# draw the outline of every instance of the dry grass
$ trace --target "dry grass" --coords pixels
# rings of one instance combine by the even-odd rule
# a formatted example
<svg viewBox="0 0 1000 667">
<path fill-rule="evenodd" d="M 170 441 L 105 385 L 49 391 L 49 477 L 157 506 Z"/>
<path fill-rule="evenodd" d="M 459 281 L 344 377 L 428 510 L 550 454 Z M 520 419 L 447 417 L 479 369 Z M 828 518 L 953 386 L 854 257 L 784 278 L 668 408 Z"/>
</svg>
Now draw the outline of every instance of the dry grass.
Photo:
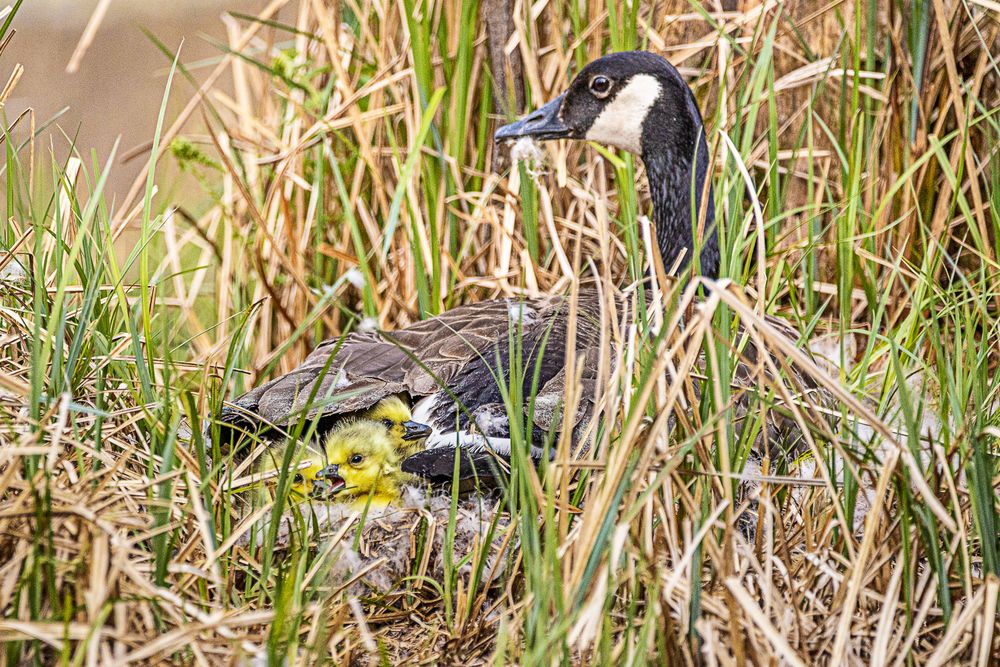
<svg viewBox="0 0 1000 667">
<path fill-rule="evenodd" d="M 584 3 L 579 11 L 551 1 L 517 9 L 508 51 L 520 53 L 531 106 L 552 98 L 582 62 L 608 50 L 642 45 L 663 52 L 688 75 L 705 110 L 716 163 L 716 196 L 726 223 L 723 280 L 700 307 L 692 289 L 678 295 L 636 332 L 614 297 L 636 311 L 632 284 L 648 260 L 639 213 L 648 209 L 632 159 L 583 145 L 555 144 L 545 174 L 491 172 L 493 114 L 485 33 L 469 3 L 272 1 L 257 20 L 228 16 L 229 41 L 190 103 L 152 144 L 162 160 L 175 159 L 205 185 L 204 207 L 173 210 L 142 176 L 124 202 L 100 207 L 100 174 L 56 153 L 51 199 L 28 183 L 46 157 L 23 137 L 26 123 L 7 122 L 6 212 L 0 268 L 23 264 L 28 275 L 0 277 L 0 624 L 6 664 L 239 663 L 263 652 L 308 663 L 893 664 L 992 664 L 999 657 L 997 528 L 1000 282 L 996 253 L 1000 216 L 998 23 L 995 2 L 959 2 L 705 6 Z M 412 579 L 391 592 L 357 597 L 328 574 L 355 534 L 350 526 L 270 551 L 244 540 L 268 510 L 226 490 L 237 466 L 197 433 L 225 398 L 294 367 L 320 338 L 348 330 L 360 315 L 392 329 L 460 303 L 496 296 L 571 291 L 597 284 L 607 296 L 601 324 L 608 347 L 597 401 L 603 425 L 584 461 L 571 460 L 566 442 L 546 475 L 523 469 L 508 508 L 512 541 L 499 578 L 484 588 L 474 568 L 446 567 L 440 583 Z M 747 504 L 735 482 L 757 430 L 778 413 L 804 428 L 810 454 L 796 470 L 765 460 L 753 539 L 736 525 Z M 763 314 L 784 316 L 808 339 L 831 343 L 837 363 L 821 369 L 775 331 Z M 746 343 L 733 321 L 766 355 L 740 383 L 733 367 Z M 109 250 L 130 226 L 141 239 L 132 262 Z M 822 402 L 801 378 L 823 385 L 837 400 Z M 181 66 L 173 77 L 174 98 L 187 74 Z M 733 407 L 746 392 L 751 408 L 745 415 Z"/>
</svg>

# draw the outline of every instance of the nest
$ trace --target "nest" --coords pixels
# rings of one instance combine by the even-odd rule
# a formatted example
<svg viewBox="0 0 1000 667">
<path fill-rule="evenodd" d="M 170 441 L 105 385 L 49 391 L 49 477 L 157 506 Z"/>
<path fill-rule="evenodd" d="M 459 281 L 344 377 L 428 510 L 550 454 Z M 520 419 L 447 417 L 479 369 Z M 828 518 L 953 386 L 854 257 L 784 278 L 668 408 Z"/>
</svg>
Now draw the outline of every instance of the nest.
<svg viewBox="0 0 1000 667">
<path fill-rule="evenodd" d="M 418 588 L 413 582 L 441 582 L 447 577 L 461 577 L 466 590 L 484 590 L 496 581 L 511 548 L 512 532 L 508 516 L 499 509 L 499 499 L 475 495 L 458 500 L 452 513 L 452 497 L 406 486 L 399 503 L 386 508 L 369 508 L 366 513 L 339 503 L 304 503 L 282 514 L 274 545 L 275 549 L 285 551 L 307 544 L 316 549 L 325 562 L 331 587 L 357 597 L 385 596 Z M 270 523 L 266 520 L 244 535 L 244 544 L 262 544 Z M 449 553 L 445 546 L 450 540 L 452 547 Z"/>
</svg>

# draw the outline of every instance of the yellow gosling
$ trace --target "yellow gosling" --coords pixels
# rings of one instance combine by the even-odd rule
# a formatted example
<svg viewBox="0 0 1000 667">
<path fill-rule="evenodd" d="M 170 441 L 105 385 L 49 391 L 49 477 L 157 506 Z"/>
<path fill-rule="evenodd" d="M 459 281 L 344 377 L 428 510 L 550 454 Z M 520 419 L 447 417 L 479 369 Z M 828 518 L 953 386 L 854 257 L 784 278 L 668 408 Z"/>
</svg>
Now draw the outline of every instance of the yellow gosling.
<svg viewBox="0 0 1000 667">
<path fill-rule="evenodd" d="M 291 472 L 289 478 L 290 487 L 287 501 L 291 504 L 303 503 L 313 495 L 316 476 L 327 464 L 323 452 L 317 451 L 312 445 L 289 440 L 269 448 L 261 457 L 258 472 L 266 473 L 280 469 L 284 462 L 288 448 L 293 446 L 297 449 L 292 455 L 290 463 Z M 272 477 L 265 481 L 269 488 L 273 491 L 277 483 L 277 477 Z"/>
<path fill-rule="evenodd" d="M 364 505 L 372 488 L 377 488 L 373 505 L 384 506 L 399 496 L 398 482 L 408 477 L 398 469 L 401 460 L 423 449 L 425 441 L 431 430 L 429 426 L 413 421 L 408 404 L 400 397 L 390 396 L 355 418 L 338 423 L 326 437 L 323 449 L 318 451 L 313 443 L 305 444 L 289 440 L 271 447 L 262 455 L 258 473 L 267 473 L 280 469 L 289 447 L 296 447 L 289 464 L 295 469 L 290 477 L 289 504 L 298 504 L 308 500 L 337 501 L 358 495 Z M 345 463 L 342 474 L 331 472 L 329 478 L 320 478 L 319 473 Z M 375 481 L 369 476 L 382 469 L 386 471 L 383 481 Z M 360 455 L 364 461 L 360 466 L 352 466 L 349 461 Z M 272 493 L 277 480 L 271 475 L 266 482 Z M 338 458 L 330 459 L 331 452 Z"/>
<path fill-rule="evenodd" d="M 371 507 L 383 508 L 399 500 L 402 486 L 411 477 L 400 470 L 402 455 L 395 445 L 395 438 L 384 424 L 366 419 L 344 423 L 329 433 L 324 446 L 328 466 L 315 474 L 317 479 L 313 498 L 324 493 L 327 499 L 351 504 L 354 509 L 363 509 L 370 501 Z"/>
<path fill-rule="evenodd" d="M 431 430 L 429 426 L 413 421 L 410 408 L 404 400 L 397 396 L 392 396 L 382 400 L 371 409 L 359 415 L 359 420 L 368 420 L 380 422 L 388 429 L 392 445 L 403 458 L 423 450 L 425 441 Z"/>
</svg>

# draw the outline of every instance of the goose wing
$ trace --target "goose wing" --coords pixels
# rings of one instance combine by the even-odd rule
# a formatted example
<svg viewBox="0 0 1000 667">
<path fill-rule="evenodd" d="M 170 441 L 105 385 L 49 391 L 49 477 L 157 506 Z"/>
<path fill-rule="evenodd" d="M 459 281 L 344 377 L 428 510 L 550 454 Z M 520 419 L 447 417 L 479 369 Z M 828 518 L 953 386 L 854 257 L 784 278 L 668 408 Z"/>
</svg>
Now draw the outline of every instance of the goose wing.
<svg viewBox="0 0 1000 667">
<path fill-rule="evenodd" d="M 561 431 L 567 425 L 579 431 L 587 425 L 594 410 L 594 404 L 600 369 L 601 349 L 595 345 L 579 351 L 577 368 L 563 367 L 558 374 L 545 384 L 536 397 L 534 408 L 534 426 L 548 433 Z M 576 399 L 576 412 L 567 420 L 565 413 L 565 392 L 567 376 L 574 380 Z"/>
<path fill-rule="evenodd" d="M 471 362 L 494 356 L 494 349 L 505 346 L 512 326 L 534 327 L 551 315 L 556 297 L 537 299 L 500 299 L 457 307 L 440 315 L 399 330 L 382 332 L 357 332 L 323 342 L 297 368 L 242 395 L 224 407 L 221 417 L 224 426 L 250 428 L 262 425 L 284 426 L 305 414 L 311 419 L 346 414 L 369 408 L 387 396 L 406 392 L 413 396 L 425 396 L 450 385 Z M 481 387 L 474 386 L 482 374 L 466 372 L 460 389 L 463 395 L 472 398 Z"/>
<path fill-rule="evenodd" d="M 514 441 L 511 437 L 506 404 L 513 376 L 511 369 L 520 364 L 521 396 L 526 408 L 536 382 L 539 389 L 534 397 L 533 432 L 525 454 L 537 463 L 547 454 L 540 445 L 566 425 L 574 428 L 574 439 L 578 438 L 592 415 L 601 349 L 598 345 L 600 334 L 600 298 L 597 291 L 581 291 L 577 302 L 574 340 L 569 339 L 568 299 L 559 298 L 538 311 L 538 320 L 522 327 L 519 345 L 498 341 L 488 354 L 482 353 L 462 367 L 445 389 L 425 399 L 414 408 L 414 419 L 432 425 L 435 433 L 428 439 L 427 449 L 407 458 L 403 463 L 404 472 L 417 475 L 437 485 L 448 486 L 457 479 L 460 490 L 495 487 L 509 468 Z M 570 376 L 579 382 L 580 391 L 576 414 L 564 422 L 562 407 L 567 376 L 566 351 L 571 344 L 575 347 L 577 359 L 582 360 L 579 376 L 574 369 Z"/>
<path fill-rule="evenodd" d="M 576 335 L 574 341 L 569 341 L 569 300 L 564 297 L 550 297 L 528 317 L 521 317 L 519 339 L 512 341 L 507 339 L 505 326 L 504 336 L 483 349 L 458 370 L 449 382 L 444 393 L 424 415 L 425 422 L 444 432 L 466 429 L 478 407 L 505 404 L 505 394 L 512 391 L 510 384 L 513 376 L 521 379 L 520 395 L 526 404 L 536 383 L 542 392 L 556 378 L 563 376 L 567 348 L 572 342 L 578 355 L 597 345 L 600 329 L 598 293 L 588 290 L 580 293 L 575 314 Z M 557 385 L 552 385 L 551 392 L 555 393 Z"/>
<path fill-rule="evenodd" d="M 418 421 L 435 424 L 435 433 L 425 450 L 403 461 L 403 471 L 424 477 L 433 484 L 449 487 L 455 478 L 461 490 L 496 487 L 510 464 L 512 441 L 505 407 L 496 382 L 488 377 L 484 358 L 465 367 L 450 386 L 455 396 L 473 400 L 464 412 L 444 393 L 425 399 L 430 407 L 416 408 L 422 412 Z M 587 428 L 594 414 L 603 351 L 599 344 L 596 295 L 586 294 L 578 311 L 578 334 L 576 340 L 576 363 L 571 367 L 565 364 L 566 320 L 556 317 L 548 324 L 546 350 L 539 360 L 540 389 L 534 398 L 532 447 L 525 453 L 538 463 L 546 454 L 539 445 L 568 427 L 573 429 L 572 440 L 582 454 L 588 446 Z M 736 368 L 736 381 L 745 387 L 753 386 L 757 377 L 750 372 L 757 365 L 761 352 L 751 340 L 743 351 L 743 359 Z M 792 422 L 769 424 L 769 436 L 772 442 L 786 442 L 798 429 Z M 801 336 L 786 320 L 768 316 L 768 322 L 791 340 L 798 340 Z M 526 366 L 531 369 L 532 358 L 528 351 L 544 332 L 537 329 L 524 337 Z M 575 414 L 565 415 L 566 382 L 572 382 L 576 395 Z M 795 379 L 809 389 L 813 385 L 810 377 L 802 376 Z M 742 399 L 736 408 L 745 409 L 746 399 Z M 530 386 L 525 386 L 523 396 L 527 397 Z"/>
</svg>

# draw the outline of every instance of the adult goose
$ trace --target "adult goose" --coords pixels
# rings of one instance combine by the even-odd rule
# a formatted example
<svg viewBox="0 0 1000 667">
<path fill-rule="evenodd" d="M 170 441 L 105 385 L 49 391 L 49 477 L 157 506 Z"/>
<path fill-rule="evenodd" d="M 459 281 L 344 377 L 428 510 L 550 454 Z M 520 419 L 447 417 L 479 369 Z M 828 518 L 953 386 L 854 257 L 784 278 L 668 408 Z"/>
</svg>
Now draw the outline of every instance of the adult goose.
<svg viewBox="0 0 1000 667">
<path fill-rule="evenodd" d="M 557 405 L 563 394 L 567 337 L 566 299 L 557 296 L 522 300 L 500 299 L 460 307 L 397 331 L 354 333 L 322 343 L 300 367 L 241 396 L 223 410 L 222 421 L 228 427 L 254 428 L 261 423 L 282 426 L 303 414 L 330 423 L 345 414 L 363 410 L 389 395 L 406 395 L 416 403 L 412 419 L 434 427 L 427 450 L 404 462 L 404 470 L 441 482 L 452 477 L 455 451 L 465 452 L 460 467 L 463 478 L 493 469 L 484 464 L 510 452 L 503 391 L 496 377 L 509 378 L 509 337 L 516 328 L 521 332 L 524 368 L 537 371 L 539 392 L 534 427 L 539 436 L 587 422 L 592 408 L 586 399 L 572 419 L 560 420 Z M 702 119 L 691 90 L 675 68 L 658 55 L 639 51 L 606 55 L 585 66 L 563 94 L 530 115 L 495 132 L 497 141 L 520 139 L 584 139 L 611 145 L 638 154 L 645 164 L 652 197 L 656 238 L 665 267 L 685 267 L 696 254 L 701 275 L 717 278 L 719 259 L 711 186 L 705 189 L 709 160 Z M 579 296 L 575 345 L 582 356 L 593 352 L 598 342 L 598 294 L 583 290 Z M 707 192 L 701 245 L 695 239 L 692 211 L 701 211 L 703 192 Z M 521 395 L 528 396 L 534 377 L 527 371 Z M 581 394 L 585 399 L 593 394 L 586 386 Z M 595 380 L 585 374 L 584 383 Z"/>
</svg>

